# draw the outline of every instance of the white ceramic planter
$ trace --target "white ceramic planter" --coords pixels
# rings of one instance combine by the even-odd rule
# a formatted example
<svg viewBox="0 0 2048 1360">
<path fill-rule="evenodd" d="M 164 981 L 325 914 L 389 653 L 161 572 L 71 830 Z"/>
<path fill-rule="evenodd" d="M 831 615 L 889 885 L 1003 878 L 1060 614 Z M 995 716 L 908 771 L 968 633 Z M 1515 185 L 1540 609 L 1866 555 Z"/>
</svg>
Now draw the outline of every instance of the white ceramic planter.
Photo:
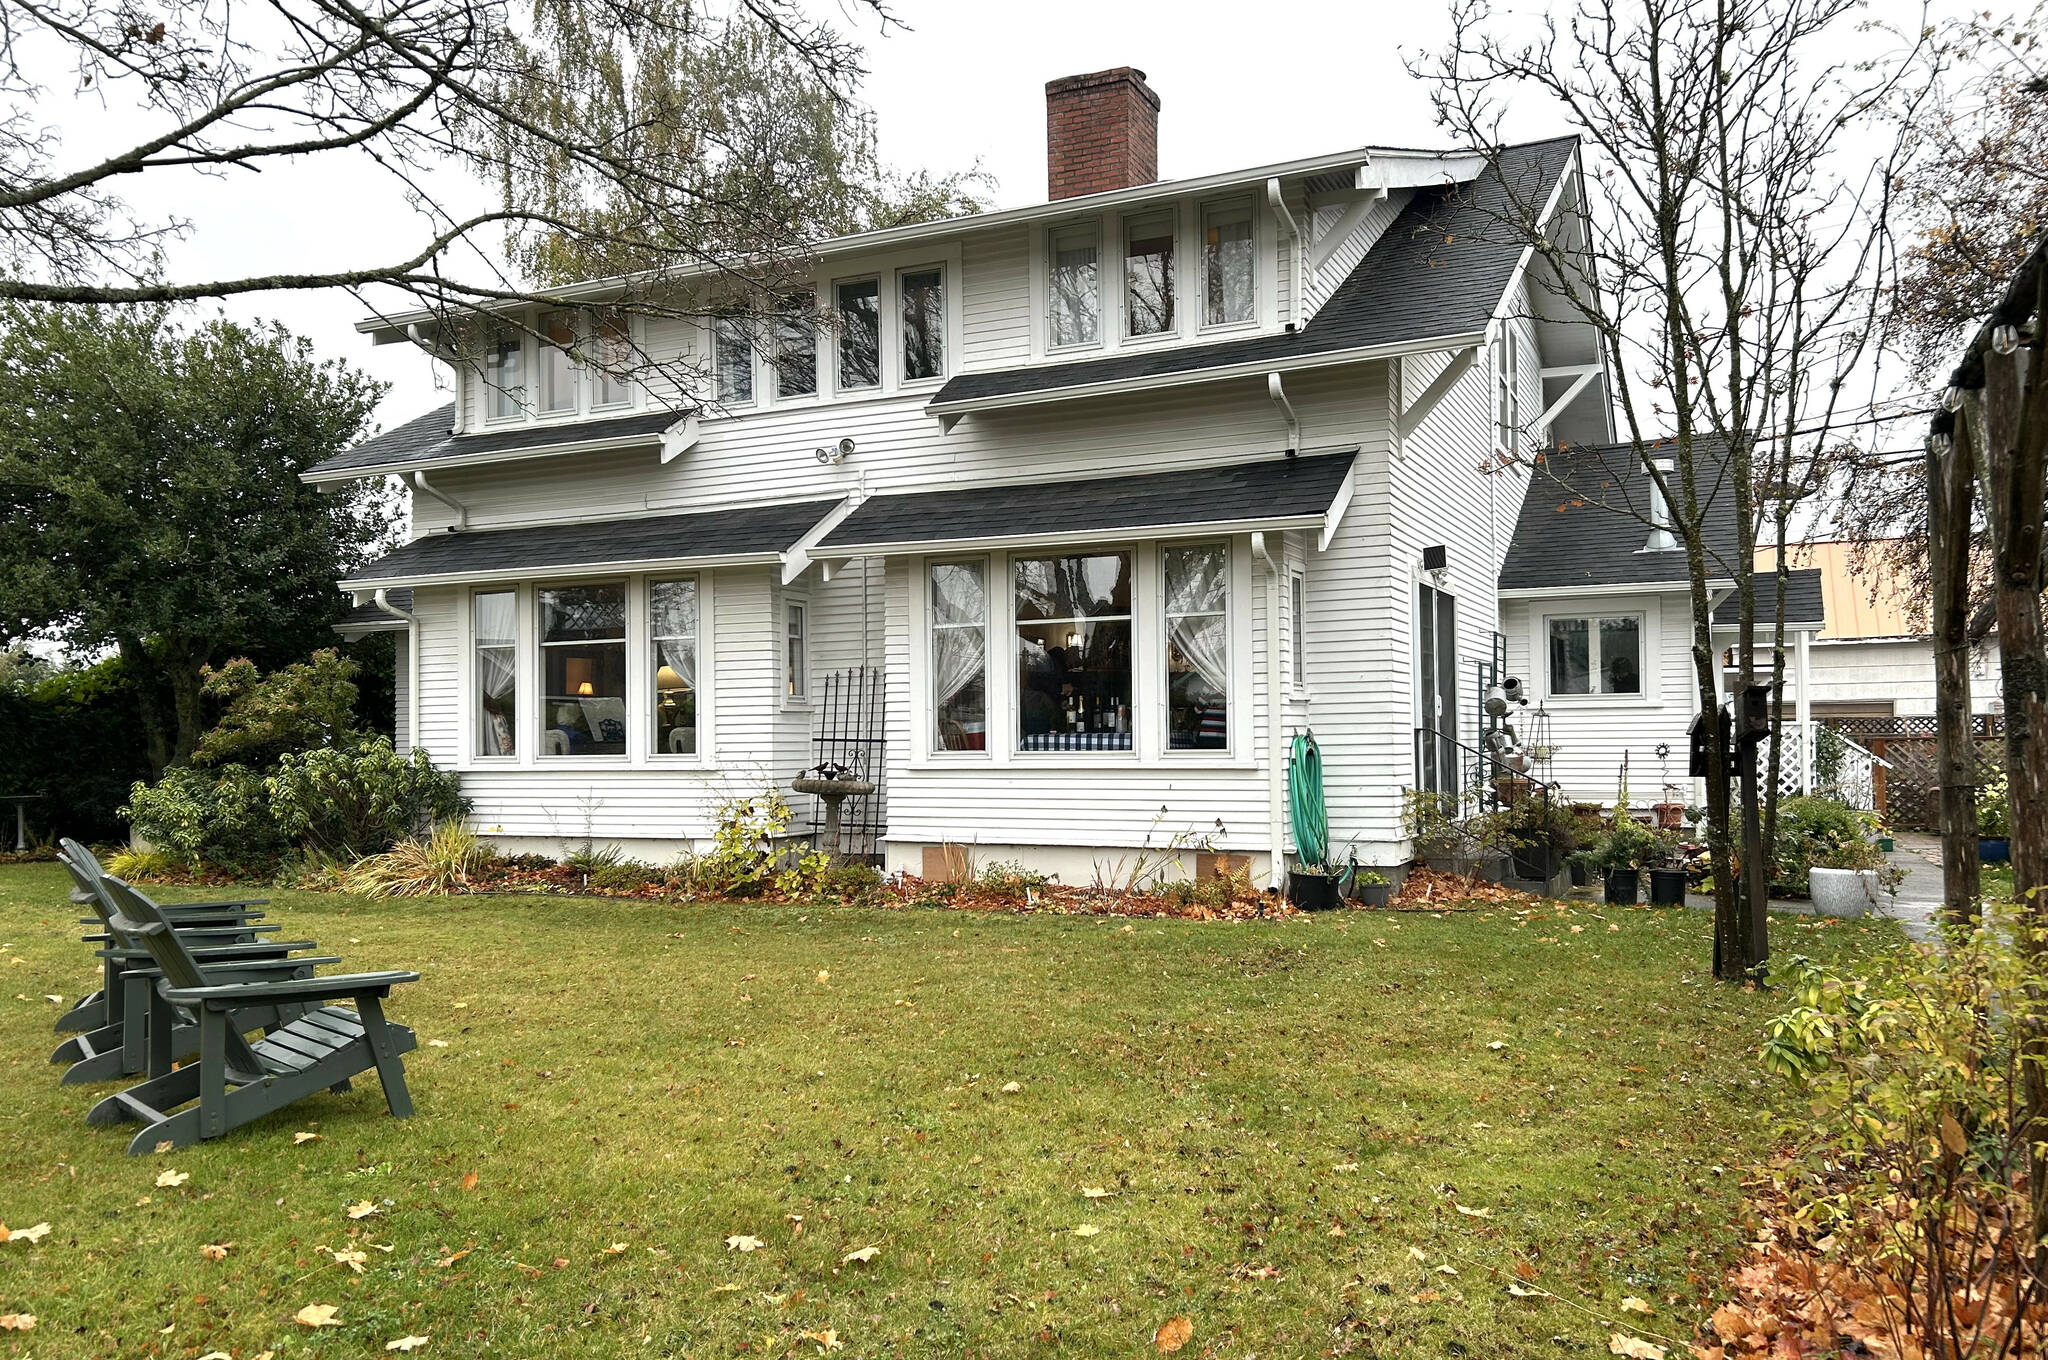
<svg viewBox="0 0 2048 1360">
<path fill-rule="evenodd" d="M 1822 868 L 1816 867 L 1809 871 L 1810 897 L 1818 914 L 1836 917 L 1859 917 L 1869 914 L 1877 905 L 1881 890 L 1876 871 Z"/>
</svg>

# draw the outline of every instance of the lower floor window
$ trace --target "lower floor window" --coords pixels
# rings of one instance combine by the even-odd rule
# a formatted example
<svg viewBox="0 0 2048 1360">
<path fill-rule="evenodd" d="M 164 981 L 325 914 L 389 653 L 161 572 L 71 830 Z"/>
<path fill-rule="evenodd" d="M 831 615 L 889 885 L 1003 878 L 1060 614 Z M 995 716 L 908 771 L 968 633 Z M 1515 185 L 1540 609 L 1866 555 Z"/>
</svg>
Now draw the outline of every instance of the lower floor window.
<svg viewBox="0 0 2048 1360">
<path fill-rule="evenodd" d="M 699 613 L 696 582 L 692 580 L 656 581 L 649 586 L 652 657 L 654 668 L 654 754 L 696 754 L 698 747 L 698 649 Z"/>
<path fill-rule="evenodd" d="M 1019 751 L 1131 750 L 1132 640 L 1132 554 L 1125 553 L 1013 559 L 1013 585 L 1018 646 L 1018 747 Z"/>
<path fill-rule="evenodd" d="M 1167 548 L 1162 554 L 1164 584 L 1168 727 L 1168 747 L 1174 750 L 1223 750 L 1229 747 L 1228 706 L 1227 550 L 1220 544 Z"/>
<path fill-rule="evenodd" d="M 934 727 L 934 749 L 948 751 L 985 750 L 987 742 L 987 586 L 983 561 L 936 563 L 930 569 Z"/>
<path fill-rule="evenodd" d="M 1642 621 L 1639 615 L 1610 616 L 1556 617 L 1549 618 L 1549 693 L 1556 695 L 1614 694 L 1631 695 L 1642 693 Z"/>
<path fill-rule="evenodd" d="M 622 584 L 543 589 L 538 592 L 544 729 L 539 753 L 545 756 L 626 754 L 626 695 L 625 590 Z"/>
</svg>

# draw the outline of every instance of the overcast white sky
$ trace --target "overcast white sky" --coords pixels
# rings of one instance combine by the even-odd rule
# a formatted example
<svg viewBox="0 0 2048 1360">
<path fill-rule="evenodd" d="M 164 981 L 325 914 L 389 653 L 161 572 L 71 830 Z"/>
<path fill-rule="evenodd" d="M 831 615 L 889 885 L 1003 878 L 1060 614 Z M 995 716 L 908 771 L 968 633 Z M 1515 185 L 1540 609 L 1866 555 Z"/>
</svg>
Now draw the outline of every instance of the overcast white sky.
<svg viewBox="0 0 2048 1360">
<path fill-rule="evenodd" d="M 1443 142 L 1430 117 L 1426 86 L 1407 75 L 1402 57 L 1438 47 L 1448 32 L 1441 4 L 1369 0 L 1291 0 L 1252 8 L 1217 6 L 1227 25 L 1201 23 L 1201 3 L 1117 0 L 1025 8 L 951 0 L 890 0 L 906 27 L 879 36 L 871 20 L 864 24 L 872 72 L 864 93 L 878 114 L 882 153 L 895 166 L 956 170 L 979 160 L 996 178 L 996 199 L 1002 207 L 1041 200 L 1045 193 L 1043 83 L 1055 77 L 1127 64 L 1142 68 L 1161 97 L 1160 172 L 1165 179 L 1219 171 L 1365 144 L 1434 146 Z M 193 221 L 193 233 L 166 250 L 170 277 L 229 276 L 264 269 L 320 268 L 399 253 L 416 245 L 422 234 L 382 171 L 329 154 L 305 165 L 219 180 L 150 185 L 140 208 L 168 208 Z M 221 305 L 231 316 L 275 318 L 313 341 L 323 356 L 345 358 L 393 384 L 378 416 L 387 428 L 440 404 L 429 361 L 408 346 L 373 347 L 353 330 L 363 305 L 344 294 L 267 294 Z M 68 165 L 92 147 L 135 132 L 133 124 L 74 101 L 59 113 L 69 82 L 52 70 L 53 115 L 65 125 Z M 1531 109 L 1506 131 L 1517 138 L 1551 135 L 1563 129 L 1547 110 Z M 1876 14 L 1910 23 L 1920 12 L 1918 0 L 1873 0 Z M 449 188 L 484 201 L 482 189 L 451 181 Z M 1086 14 L 1085 24 L 1047 21 Z"/>
</svg>

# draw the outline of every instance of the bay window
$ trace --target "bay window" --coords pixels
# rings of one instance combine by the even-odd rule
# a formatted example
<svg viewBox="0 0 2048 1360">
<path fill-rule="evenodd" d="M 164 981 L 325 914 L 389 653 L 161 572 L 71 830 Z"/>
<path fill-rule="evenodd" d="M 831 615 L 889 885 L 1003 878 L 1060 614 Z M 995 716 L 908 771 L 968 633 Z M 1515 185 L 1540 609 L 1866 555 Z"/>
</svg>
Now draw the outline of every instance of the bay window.
<svg viewBox="0 0 2048 1360">
<path fill-rule="evenodd" d="M 1175 297 L 1175 239 L 1176 215 L 1171 211 L 1126 219 L 1125 226 L 1124 272 L 1126 335 L 1133 338 L 1172 333 L 1176 328 Z"/>
<path fill-rule="evenodd" d="M 807 292 L 783 298 L 775 322 L 774 351 L 774 372 L 776 396 L 780 398 L 815 395 L 817 391 L 817 338 L 814 295 Z"/>
<path fill-rule="evenodd" d="M 933 267 L 898 274 L 899 308 L 903 363 L 902 381 L 908 382 L 943 377 L 945 370 L 944 346 L 945 314 L 941 268 Z"/>
<path fill-rule="evenodd" d="M 1634 695 L 1642 693 L 1642 616 L 1638 615 L 1551 617 L 1548 621 L 1549 667 L 1549 692 L 1553 695 Z"/>
<path fill-rule="evenodd" d="M 1019 751 L 1131 750 L 1132 643 L 1132 554 L 1119 552 L 1066 556 L 1012 559 L 1013 590 L 1018 648 L 1018 747 Z"/>
<path fill-rule="evenodd" d="M 574 411 L 579 403 L 579 371 L 576 352 L 578 339 L 577 315 L 573 311 L 559 310 L 543 314 L 540 327 L 540 407 L 546 413 Z"/>
<path fill-rule="evenodd" d="M 880 280 L 872 279 L 837 284 L 838 336 L 838 387 L 843 390 L 873 388 L 880 384 Z"/>
<path fill-rule="evenodd" d="M 626 754 L 626 611 L 623 584 L 542 588 L 538 591 L 542 694 L 542 756 Z"/>
<path fill-rule="evenodd" d="M 653 753 L 694 755 L 698 749 L 698 645 L 699 617 L 697 582 L 693 579 L 650 582 L 649 589 L 650 631 L 653 671 Z"/>
<path fill-rule="evenodd" d="M 516 592 L 508 590 L 476 593 L 473 598 L 473 692 L 476 708 L 475 754 L 480 757 L 508 757 L 516 754 L 517 712 L 516 686 L 517 626 Z"/>
<path fill-rule="evenodd" d="M 1099 339 L 1100 299 L 1098 269 L 1098 228 L 1092 223 L 1056 229 L 1050 233 L 1048 252 L 1048 288 L 1049 346 L 1055 348 L 1095 344 Z"/>
<path fill-rule="evenodd" d="M 935 563 L 930 568 L 932 682 L 934 719 L 933 750 L 986 750 L 987 714 L 988 591 L 983 561 Z"/>
<path fill-rule="evenodd" d="M 1254 217 L 1250 202 L 1206 206 L 1203 212 L 1203 324 L 1213 326 L 1252 321 L 1256 315 Z"/>
<path fill-rule="evenodd" d="M 1224 750 L 1229 748 L 1228 699 L 1229 678 L 1228 552 L 1223 544 L 1165 548 L 1162 552 L 1169 750 Z"/>
<path fill-rule="evenodd" d="M 487 412 L 490 419 L 513 419 L 525 414 L 526 386 L 524 337 L 518 332 L 509 330 L 498 334 L 486 358 L 485 371 Z"/>
<path fill-rule="evenodd" d="M 716 400 L 726 406 L 750 404 L 754 398 L 754 356 L 750 324 L 745 317 L 737 314 L 714 316 L 711 326 L 712 350 Z"/>
</svg>

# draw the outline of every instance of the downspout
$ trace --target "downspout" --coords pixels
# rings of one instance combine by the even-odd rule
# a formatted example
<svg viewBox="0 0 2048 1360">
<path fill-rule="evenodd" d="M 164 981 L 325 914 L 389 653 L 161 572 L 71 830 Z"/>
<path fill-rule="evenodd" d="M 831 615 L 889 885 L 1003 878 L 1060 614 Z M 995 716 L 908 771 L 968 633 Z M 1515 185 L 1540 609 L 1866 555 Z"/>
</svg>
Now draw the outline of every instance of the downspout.
<svg viewBox="0 0 2048 1360">
<path fill-rule="evenodd" d="M 1264 562 L 1268 572 L 1267 682 L 1268 696 L 1268 765 L 1269 885 L 1277 894 L 1282 888 L 1285 853 L 1284 792 L 1285 787 L 1284 724 L 1281 666 L 1280 614 L 1282 597 L 1281 572 L 1262 531 L 1252 533 L 1252 547 L 1255 557 Z"/>
<path fill-rule="evenodd" d="M 1281 374 L 1276 371 L 1267 374 L 1267 386 L 1269 398 L 1280 412 L 1286 424 L 1288 435 L 1286 453 L 1289 458 L 1295 457 L 1301 446 L 1300 435 L 1300 425 L 1297 414 L 1285 392 Z"/>
<path fill-rule="evenodd" d="M 410 475 L 410 483 L 417 490 L 445 504 L 456 513 L 457 519 L 454 531 L 462 531 L 468 528 L 468 509 L 465 504 L 429 483 L 424 471 L 414 470 Z"/>
<path fill-rule="evenodd" d="M 378 588 L 372 594 L 372 604 L 381 613 L 404 622 L 407 626 L 406 673 L 407 697 L 407 730 L 404 734 L 407 753 L 418 747 L 418 738 L 420 702 L 417 682 L 418 668 L 419 635 L 416 615 L 389 602 L 387 588 Z"/>
<path fill-rule="evenodd" d="M 1266 194 L 1269 208 L 1281 230 L 1292 239 L 1293 247 L 1293 296 L 1287 300 L 1290 314 L 1285 328 L 1290 331 L 1298 329 L 1300 309 L 1299 300 L 1306 296 L 1306 282 L 1304 275 L 1307 265 L 1304 236 L 1299 223 L 1284 200 L 1279 178 L 1273 177 L 1266 181 Z"/>
</svg>

